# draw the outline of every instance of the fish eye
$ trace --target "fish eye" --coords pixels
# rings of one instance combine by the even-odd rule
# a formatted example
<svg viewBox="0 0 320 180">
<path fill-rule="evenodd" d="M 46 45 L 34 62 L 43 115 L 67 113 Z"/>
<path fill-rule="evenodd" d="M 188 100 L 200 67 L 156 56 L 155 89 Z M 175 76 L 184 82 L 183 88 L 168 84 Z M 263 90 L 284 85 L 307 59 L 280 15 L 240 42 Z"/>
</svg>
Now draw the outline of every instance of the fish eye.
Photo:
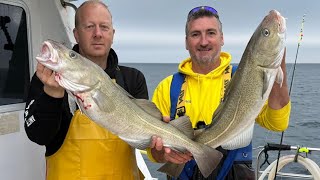
<svg viewBox="0 0 320 180">
<path fill-rule="evenodd" d="M 270 31 L 267 29 L 263 29 L 262 34 L 264 35 L 262 36 L 268 37 L 270 35 Z"/>
<path fill-rule="evenodd" d="M 72 51 L 70 51 L 69 56 L 70 57 L 73 59 L 77 57 L 76 53 Z"/>
</svg>

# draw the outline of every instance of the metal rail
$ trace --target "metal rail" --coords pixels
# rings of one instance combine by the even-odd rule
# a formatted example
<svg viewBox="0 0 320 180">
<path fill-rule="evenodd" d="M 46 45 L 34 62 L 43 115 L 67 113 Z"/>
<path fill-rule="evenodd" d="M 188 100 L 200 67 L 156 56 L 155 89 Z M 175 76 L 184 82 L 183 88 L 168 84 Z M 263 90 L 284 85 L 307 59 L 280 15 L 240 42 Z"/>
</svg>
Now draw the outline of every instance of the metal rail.
<svg viewBox="0 0 320 180">
<path fill-rule="evenodd" d="M 267 153 L 269 151 L 295 151 L 296 155 L 297 155 L 300 153 L 310 153 L 313 151 L 319 151 L 320 153 L 320 148 L 302 147 L 298 146 L 284 145 L 267 143 L 264 147 L 259 147 L 254 149 L 258 149 L 262 148 L 259 152 L 257 156 L 256 163 L 256 179 L 260 178 L 258 177 L 265 171 L 260 170 L 261 156 L 263 153 Z M 290 173 L 279 172 L 278 171 L 277 176 L 282 177 L 286 177 L 304 179 L 313 179 L 313 176 L 304 174 Z M 270 172 L 266 173 L 269 174 L 269 173 Z"/>
</svg>

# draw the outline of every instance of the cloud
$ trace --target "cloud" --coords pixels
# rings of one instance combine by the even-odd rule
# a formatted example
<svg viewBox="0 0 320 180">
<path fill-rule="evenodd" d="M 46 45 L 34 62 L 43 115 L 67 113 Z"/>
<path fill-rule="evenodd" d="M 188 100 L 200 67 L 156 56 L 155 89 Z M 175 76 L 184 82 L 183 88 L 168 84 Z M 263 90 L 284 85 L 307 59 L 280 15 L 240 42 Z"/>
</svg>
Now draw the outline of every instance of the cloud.
<svg viewBox="0 0 320 180">
<path fill-rule="evenodd" d="M 153 46 L 159 47 L 157 46 L 175 46 L 184 45 L 184 41 L 185 37 L 183 33 L 172 32 L 160 31 L 155 31 L 143 29 L 137 29 L 117 30 L 116 28 L 116 33 L 114 39 L 115 43 L 120 45 L 133 46 L 144 46 L 148 47 Z"/>
<path fill-rule="evenodd" d="M 169 1 L 170 0 L 156 1 L 145 0 L 129 1 L 118 0 L 116 1 L 108 1 L 104 0 L 109 6 L 113 15 L 114 24 L 116 32 L 113 46 L 119 53 L 122 62 L 173 62 L 178 63 L 189 54 L 185 49 L 185 44 L 184 27 L 188 11 L 196 6 L 203 5 L 203 2 L 193 1 L 187 2 L 183 0 Z M 205 4 L 215 7 L 219 12 L 223 25 L 225 44 L 223 49 L 232 53 L 235 61 L 239 61 L 244 49 L 256 27 L 269 10 L 276 9 L 280 11 L 283 16 L 287 18 L 287 62 L 292 62 L 295 55 L 300 31 L 302 14 L 307 13 L 304 33 L 300 55 L 305 61 L 312 62 L 315 58 L 320 56 L 316 47 L 320 47 L 320 36 L 317 31 L 320 26 L 320 12 L 318 9 L 320 1 L 304 1 L 302 4 L 300 0 L 266 1 L 245 0 L 239 1 L 221 1 L 207 1 Z"/>
</svg>

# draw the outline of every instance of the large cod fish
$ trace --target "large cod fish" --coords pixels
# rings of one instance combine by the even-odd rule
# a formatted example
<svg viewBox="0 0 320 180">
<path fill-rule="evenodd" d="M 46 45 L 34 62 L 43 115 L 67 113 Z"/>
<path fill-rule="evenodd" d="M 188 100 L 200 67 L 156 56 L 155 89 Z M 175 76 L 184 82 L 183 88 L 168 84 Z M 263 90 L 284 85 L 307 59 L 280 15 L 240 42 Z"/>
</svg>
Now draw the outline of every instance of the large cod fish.
<svg viewBox="0 0 320 180">
<path fill-rule="evenodd" d="M 55 79 L 61 86 L 65 88 L 70 96 L 74 97 L 81 111 L 92 120 L 116 135 L 135 148 L 142 149 L 149 147 L 153 135 L 161 137 L 165 146 L 170 147 L 181 152 L 190 151 L 193 155 L 195 160 L 199 166 L 200 171 L 207 176 L 214 170 L 222 157 L 222 154 L 213 148 L 191 140 L 193 133 L 189 118 L 186 116 L 177 120 L 177 123 L 165 123 L 155 116 L 152 112 L 152 107 L 157 110 L 155 105 L 149 101 L 138 100 L 129 95 L 126 91 L 112 81 L 102 68 L 79 54 L 61 44 L 51 40 L 47 40 L 43 44 L 40 55 L 36 57 L 37 61 L 55 72 Z M 186 130 L 190 129 L 187 133 L 183 133 L 184 126 Z"/>
<path fill-rule="evenodd" d="M 275 82 L 282 85 L 283 79 L 283 72 L 280 66 L 285 52 L 285 44 L 286 22 L 279 12 L 275 10 L 271 10 L 264 18 L 253 34 L 243 54 L 237 69 L 230 82 L 227 88 L 223 102 L 218 107 L 213 116 L 212 124 L 201 134 L 196 137 L 195 141 L 205 144 L 214 148 L 228 143 L 241 133 L 249 128 L 252 128 L 256 118 L 259 114 L 267 99 Z M 246 146 L 250 143 L 251 138 L 246 139 L 234 149 Z"/>
<path fill-rule="evenodd" d="M 248 146 L 252 138 L 253 126 L 256 118 L 260 112 L 268 97 L 275 81 L 282 85 L 283 77 L 283 73 L 280 67 L 285 49 L 285 41 L 286 23 L 284 18 L 275 10 L 271 10 L 267 16 L 265 16 L 263 20 L 257 28 L 249 41 L 239 64 L 236 72 L 233 76 L 227 88 L 223 102 L 221 102 L 213 116 L 212 124 L 201 133 L 195 137 L 195 141 L 199 142 L 214 148 L 221 146 L 226 149 L 235 149 Z M 166 163 L 164 166 L 160 167 L 159 171 L 168 173 L 172 176 L 177 177 L 183 168 L 181 164 Z"/>
</svg>

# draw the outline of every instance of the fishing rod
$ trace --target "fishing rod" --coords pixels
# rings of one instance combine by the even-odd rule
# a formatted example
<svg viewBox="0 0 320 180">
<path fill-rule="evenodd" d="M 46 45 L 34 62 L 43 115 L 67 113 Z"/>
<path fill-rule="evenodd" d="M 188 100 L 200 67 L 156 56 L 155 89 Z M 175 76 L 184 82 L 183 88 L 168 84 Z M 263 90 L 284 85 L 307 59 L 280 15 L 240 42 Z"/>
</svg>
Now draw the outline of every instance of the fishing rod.
<svg viewBox="0 0 320 180">
<path fill-rule="evenodd" d="M 293 84 L 295 69 L 296 69 L 297 59 L 299 51 L 299 50 L 303 36 L 303 31 L 305 19 L 306 14 L 304 14 L 302 18 L 301 29 L 300 28 L 300 33 L 298 41 L 297 49 L 295 59 L 295 61 L 293 65 L 293 69 L 291 79 L 289 90 L 289 96 L 291 96 L 291 93 Z M 278 169 L 279 162 L 281 150 L 281 147 L 278 152 L 278 155 L 277 160 L 275 173 L 274 180 L 276 180 L 277 173 Z M 281 134 L 280 144 L 281 146 L 283 142 L 284 130 Z"/>
<path fill-rule="evenodd" d="M 306 14 L 304 14 L 302 20 L 301 26 L 300 33 L 298 41 L 298 44 L 296 53 L 295 60 L 293 68 L 294 68 L 292 73 L 290 85 L 289 92 L 289 96 L 291 95 L 292 85 L 293 85 L 294 75 L 296 67 L 297 59 L 299 51 L 300 46 L 303 36 L 303 31 L 305 19 Z"/>
</svg>

